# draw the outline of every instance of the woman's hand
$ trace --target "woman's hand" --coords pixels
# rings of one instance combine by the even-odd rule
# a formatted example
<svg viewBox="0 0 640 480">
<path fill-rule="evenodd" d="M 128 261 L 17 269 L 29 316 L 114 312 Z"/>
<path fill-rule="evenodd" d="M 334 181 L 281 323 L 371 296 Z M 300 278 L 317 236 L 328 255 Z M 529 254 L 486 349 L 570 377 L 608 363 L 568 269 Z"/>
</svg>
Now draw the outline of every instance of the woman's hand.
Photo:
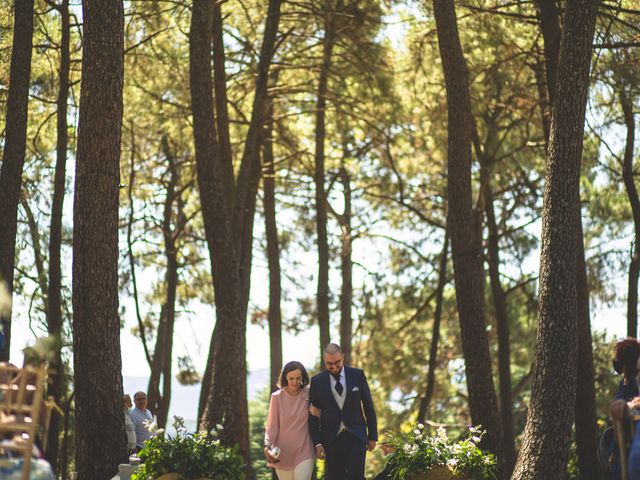
<svg viewBox="0 0 640 480">
<path fill-rule="evenodd" d="M 312 404 L 310 404 L 309 409 L 309 413 L 313 416 L 320 418 L 321 414 L 321 410 L 316 407 Z"/>
<path fill-rule="evenodd" d="M 274 458 L 271 454 L 269 448 L 265 446 L 263 451 L 266 459 L 269 463 L 274 464 L 279 462 L 279 459 Z"/>
</svg>

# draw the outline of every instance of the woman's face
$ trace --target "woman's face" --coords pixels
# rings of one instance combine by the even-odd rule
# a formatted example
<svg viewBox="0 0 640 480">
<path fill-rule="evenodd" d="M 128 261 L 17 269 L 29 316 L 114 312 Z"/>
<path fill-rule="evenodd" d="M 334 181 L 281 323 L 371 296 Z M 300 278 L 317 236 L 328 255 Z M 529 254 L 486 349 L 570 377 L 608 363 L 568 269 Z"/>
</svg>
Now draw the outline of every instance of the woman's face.
<svg viewBox="0 0 640 480">
<path fill-rule="evenodd" d="M 293 390 L 298 389 L 302 387 L 302 372 L 298 369 L 291 371 L 286 374 L 287 386 Z"/>
</svg>

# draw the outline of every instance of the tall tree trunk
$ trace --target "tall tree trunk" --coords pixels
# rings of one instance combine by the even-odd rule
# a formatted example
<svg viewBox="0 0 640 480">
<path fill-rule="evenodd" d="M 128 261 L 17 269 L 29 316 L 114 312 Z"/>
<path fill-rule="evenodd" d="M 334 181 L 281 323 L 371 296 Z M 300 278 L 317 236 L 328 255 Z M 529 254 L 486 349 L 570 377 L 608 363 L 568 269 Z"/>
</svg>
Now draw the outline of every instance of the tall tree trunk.
<svg viewBox="0 0 640 480">
<path fill-rule="evenodd" d="M 191 102 L 198 183 L 206 237 L 210 256 L 214 290 L 216 295 L 216 324 L 213 335 L 211 379 L 201 423 L 202 428 L 209 430 L 219 423 L 223 425 L 221 440 L 227 445 L 239 444 L 241 454 L 248 461 L 248 416 L 246 382 L 246 325 L 241 313 L 241 284 L 231 220 L 231 211 L 224 192 L 214 113 L 211 72 L 212 12 L 209 0 L 194 0 L 189 41 Z"/>
<path fill-rule="evenodd" d="M 74 381 L 76 393 L 76 462 L 78 478 L 110 479 L 117 471 L 118 464 L 126 457 L 126 440 L 122 407 L 122 370 L 120 344 L 120 322 L 118 308 L 118 246 L 119 168 L 123 102 L 122 98 L 124 63 L 124 8 L 121 0 L 92 0 L 83 2 L 83 59 L 74 202 L 73 265 L 73 283 Z"/>
<path fill-rule="evenodd" d="M 6 120 L 3 155 L 0 170 L 0 238 L 0 282 L 5 282 L 9 293 L 13 293 L 13 285 L 15 261 L 15 249 L 17 226 L 17 212 L 22 182 L 22 178 L 26 149 L 26 139 L 28 108 L 28 97 L 32 51 L 34 0 L 15 0 L 15 10 L 11 62 L 9 76 L 10 80 L 7 103 Z M 0 353 L 0 361 L 8 361 L 10 354 L 11 326 L 11 311 L 4 314 L 0 313 L 0 320 L 5 339 L 4 348 Z"/>
<path fill-rule="evenodd" d="M 207 365 L 207 377 L 203 381 L 203 390 L 208 399 L 201 398 L 200 406 L 204 405 L 201 424 L 208 424 L 224 417 L 225 406 L 220 410 L 216 403 L 227 387 L 226 383 L 243 384 L 244 398 L 238 417 L 245 426 L 240 445 L 241 451 L 248 460 L 248 428 L 246 396 L 246 316 L 249 297 L 253 239 L 253 227 L 257 193 L 261 174 L 260 147 L 267 100 L 267 89 L 269 70 L 274 54 L 282 0 L 270 0 L 266 20 L 263 41 L 260 52 L 251 120 L 246 138 L 232 205 L 228 203 L 229 188 L 223 184 L 229 181 L 229 175 L 224 173 L 224 155 L 219 144 L 215 124 L 211 127 L 212 139 L 202 137 L 200 147 L 207 145 L 208 151 L 202 157 L 215 156 L 214 165 L 217 170 L 208 176 L 214 175 L 218 186 L 223 189 L 224 197 L 219 205 L 226 210 L 221 216 L 232 228 L 230 242 L 227 249 L 212 248 L 221 255 L 234 256 L 238 279 L 237 291 L 239 310 L 235 316 L 238 330 L 235 337 L 223 332 L 219 325 L 220 315 L 214 328 Z M 208 95 L 211 106 L 194 105 L 197 97 L 192 90 L 194 117 L 202 115 L 202 132 L 198 133 L 194 130 L 194 137 L 204 133 L 205 122 L 213 122 L 214 108 L 211 96 L 211 79 L 207 81 L 208 92 L 204 92 L 204 73 L 199 71 L 210 65 L 212 56 L 205 58 L 204 46 L 197 45 L 190 52 L 199 56 L 199 60 L 190 62 L 192 71 L 197 70 L 200 76 L 196 82 L 201 84 L 198 96 Z M 243 368 L 230 371 L 214 358 L 241 355 Z M 198 12 L 206 14 L 209 22 L 216 21 L 216 29 L 220 27 L 221 18 L 206 5 L 198 3 Z M 192 33 L 194 24 L 212 45 L 213 25 L 195 25 L 202 22 L 192 20 Z M 219 54 L 225 52 L 220 44 L 214 50 L 214 64 L 218 70 L 225 61 Z M 214 230 L 226 230 L 226 225 L 213 221 L 211 233 L 207 233 L 208 242 L 218 233 Z M 219 295 L 217 283 L 222 283 L 222 277 L 217 279 L 213 268 L 217 308 Z M 219 125 L 229 127 L 219 112 Z M 191 47 L 201 40 L 191 36 Z M 219 262 L 230 266 L 231 259 L 225 259 Z M 240 370 L 244 380 L 239 381 L 237 375 Z M 199 165 L 198 170 L 199 184 L 202 176 Z M 235 288 L 226 283 L 224 288 L 229 289 Z M 215 93 L 222 91 L 219 85 Z M 218 239 L 219 244 L 228 241 Z M 216 82 L 221 81 L 219 74 Z M 203 120 L 210 115 L 210 120 Z M 230 284 L 235 285 L 233 279 Z"/>
<path fill-rule="evenodd" d="M 594 375 L 591 329 L 589 311 L 589 297 L 583 236 L 581 211 L 579 206 L 577 212 L 578 237 L 575 251 L 577 256 L 577 274 L 576 281 L 578 308 L 578 350 L 577 393 L 575 405 L 575 426 L 579 473 L 586 480 L 598 478 L 598 470 L 596 450 L 597 440 Z M 546 79 L 546 88 L 539 88 L 540 102 L 542 112 L 546 146 L 549 150 L 550 128 L 549 122 L 554 106 L 560 48 L 561 29 L 560 12 L 554 0 L 537 0 L 541 32 L 543 33 Z"/>
<path fill-rule="evenodd" d="M 434 0 L 434 13 L 447 93 L 448 117 L 448 172 L 447 176 L 449 207 L 448 224 L 450 228 L 456 297 L 460 320 L 460 325 L 471 416 L 474 424 L 480 424 L 488 431 L 483 440 L 483 446 L 503 459 L 501 448 L 502 434 L 498 414 L 485 321 L 482 241 L 479 232 L 480 214 L 472 208 L 471 177 L 471 152 L 472 118 L 466 65 L 459 37 L 453 0 Z"/>
<path fill-rule="evenodd" d="M 280 372 L 282 368 L 282 345 L 281 284 L 280 253 L 276 215 L 275 182 L 275 164 L 273 150 L 273 101 L 270 101 L 268 120 L 265 127 L 265 133 L 263 145 L 263 167 L 264 211 L 267 248 L 267 255 L 269 270 L 269 306 L 268 315 L 270 350 L 270 387 L 272 392 L 276 390 Z"/>
<path fill-rule="evenodd" d="M 68 137 L 68 125 L 67 120 L 69 85 L 70 59 L 70 27 L 69 0 L 63 0 L 57 8 L 61 17 L 60 63 L 59 72 L 59 83 L 57 103 L 57 123 L 56 162 L 50 227 L 49 250 L 49 274 L 47 298 L 48 302 L 47 317 L 47 326 L 49 335 L 56 337 L 59 341 L 53 359 L 50 364 L 48 393 L 58 405 L 63 404 L 62 399 L 65 393 L 65 374 L 61 354 L 63 321 L 61 295 L 62 286 L 61 263 L 62 223 L 66 178 L 66 164 Z M 61 420 L 60 416 L 54 414 L 51 418 L 48 433 L 46 457 L 54 471 L 58 472 L 59 443 Z"/>
<path fill-rule="evenodd" d="M 430 348 L 425 394 L 421 397 L 418 415 L 418 422 L 423 422 L 427 419 L 427 414 L 431 400 L 435 387 L 435 370 L 437 366 L 437 356 L 441 322 L 444 293 L 444 289 L 447 282 L 447 263 L 449 244 L 449 231 L 446 227 L 442 250 L 440 255 L 439 274 L 436 295 L 436 305 L 434 313 L 434 319 L 432 337 Z"/>
<path fill-rule="evenodd" d="M 317 93 L 316 108 L 315 147 L 315 171 L 314 175 L 318 256 L 317 310 L 320 338 L 320 358 L 325 347 L 330 341 L 329 285 L 329 251 L 327 235 L 327 211 L 325 185 L 325 160 L 326 110 L 328 82 L 335 39 L 335 29 L 332 14 L 327 11 L 325 18 L 325 35 L 323 41 L 323 54 Z"/>
<path fill-rule="evenodd" d="M 352 308 L 353 286 L 352 271 L 353 267 L 352 258 L 352 237 L 351 218 L 352 214 L 351 209 L 351 177 L 344 164 L 340 170 L 340 176 L 343 188 L 344 206 L 344 210 L 343 214 L 338 216 L 339 223 L 341 228 L 341 270 L 342 280 L 340 302 L 341 315 L 340 326 L 340 338 L 341 346 L 346 364 L 351 364 L 352 336 Z"/>
<path fill-rule="evenodd" d="M 566 4 L 564 28 L 560 48 L 554 106 L 549 146 L 542 218 L 542 238 L 537 345 L 531 399 L 523 442 L 512 479 L 559 479 L 564 477 L 571 427 L 575 410 L 577 369 L 575 363 L 566 359 L 574 358 L 579 353 L 576 331 L 579 327 L 580 308 L 578 304 L 578 263 L 576 251 L 579 233 L 579 183 L 586 104 L 588 91 L 592 41 L 598 5 L 598 0 L 569 0 Z"/>
<path fill-rule="evenodd" d="M 510 329 L 506 298 L 500 277 L 499 236 L 498 228 L 495 216 L 493 192 L 489 181 L 484 194 L 488 233 L 487 254 L 490 282 L 495 311 L 498 340 L 499 397 L 505 460 L 505 471 L 508 473 L 512 472 L 516 459 L 512 403 L 510 359 Z"/>
<path fill-rule="evenodd" d="M 633 251 L 629 269 L 627 309 L 627 336 L 637 338 L 638 328 L 638 278 L 640 274 L 640 200 L 634 179 L 634 169 L 633 165 L 635 133 L 635 120 L 633 112 L 633 102 L 629 95 L 624 90 L 622 86 L 619 96 L 627 131 L 623 163 L 623 179 L 632 212 L 634 224 L 634 232 Z"/>
</svg>

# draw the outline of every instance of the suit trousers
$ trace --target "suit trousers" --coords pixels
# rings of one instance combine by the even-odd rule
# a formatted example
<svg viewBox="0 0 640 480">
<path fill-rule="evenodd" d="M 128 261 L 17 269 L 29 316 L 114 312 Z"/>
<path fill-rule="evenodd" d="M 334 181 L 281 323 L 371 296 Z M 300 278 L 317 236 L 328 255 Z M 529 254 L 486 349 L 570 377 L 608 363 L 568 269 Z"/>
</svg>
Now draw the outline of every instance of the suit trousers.
<svg viewBox="0 0 640 480">
<path fill-rule="evenodd" d="M 366 445 L 362 441 L 352 434 L 347 431 L 343 431 L 327 446 L 325 446 L 326 459 L 325 464 L 325 480 L 363 480 L 366 455 Z"/>
</svg>

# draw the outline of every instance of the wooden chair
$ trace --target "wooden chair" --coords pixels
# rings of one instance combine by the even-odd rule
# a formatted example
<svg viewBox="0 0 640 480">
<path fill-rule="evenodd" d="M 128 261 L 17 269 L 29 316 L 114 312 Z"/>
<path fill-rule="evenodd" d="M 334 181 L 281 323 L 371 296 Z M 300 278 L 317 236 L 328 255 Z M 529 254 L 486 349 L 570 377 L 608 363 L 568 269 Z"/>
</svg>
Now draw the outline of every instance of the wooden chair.
<svg viewBox="0 0 640 480">
<path fill-rule="evenodd" d="M 21 436 L 21 443 L 12 442 L 3 444 L 0 448 L 17 452 L 23 456 L 22 480 L 28 480 L 30 475 L 32 451 L 38 428 L 40 415 L 43 404 L 43 392 L 47 369 L 46 364 L 35 366 L 26 365 L 23 369 L 7 363 L 0 363 L 0 436 L 3 437 L 8 434 Z"/>
</svg>

